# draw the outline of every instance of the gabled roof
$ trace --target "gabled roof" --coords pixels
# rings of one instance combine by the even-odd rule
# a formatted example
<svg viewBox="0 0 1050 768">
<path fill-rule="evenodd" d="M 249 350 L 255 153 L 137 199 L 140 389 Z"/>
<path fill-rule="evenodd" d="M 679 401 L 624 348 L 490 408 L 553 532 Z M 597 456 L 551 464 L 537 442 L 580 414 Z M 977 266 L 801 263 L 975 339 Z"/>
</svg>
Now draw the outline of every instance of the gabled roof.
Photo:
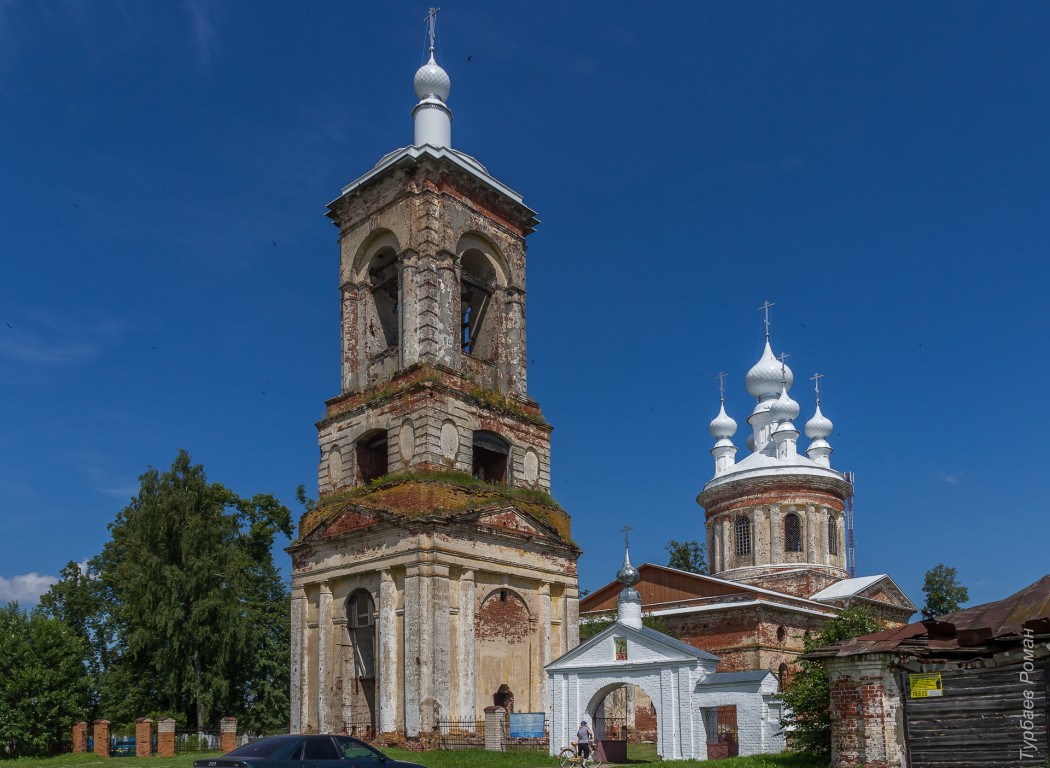
<svg viewBox="0 0 1050 768">
<path fill-rule="evenodd" d="M 830 603 L 845 600 L 852 597 L 879 602 L 885 602 L 877 597 L 877 593 L 891 593 L 894 600 L 886 604 L 914 611 L 918 609 L 887 573 L 872 576 L 849 578 L 835 583 L 811 596 L 811 600 Z"/>
<path fill-rule="evenodd" d="M 573 662 L 588 654 L 596 646 L 602 645 L 611 636 L 623 636 L 650 648 L 661 652 L 668 657 L 666 661 L 691 661 L 696 660 L 717 663 L 721 658 L 645 626 L 638 628 L 616 622 L 555 660 L 546 665 L 545 669 L 553 671 L 565 668 L 579 668 L 630 667 L 632 662 L 620 662 L 606 661 L 599 664 L 588 664 L 577 667 Z M 654 663 L 651 659 L 646 664 Z"/>
<path fill-rule="evenodd" d="M 658 612 L 668 609 L 686 609 L 691 605 L 697 606 L 705 604 L 729 604 L 746 601 L 760 601 L 782 605 L 787 608 L 811 610 L 826 614 L 829 610 L 826 604 L 754 586 L 649 563 L 637 567 L 642 579 L 633 587 L 642 595 L 643 609 L 647 612 Z M 613 581 L 596 590 L 580 602 L 580 613 L 614 611 L 616 599 L 623 585 L 617 581 Z"/>
<path fill-rule="evenodd" d="M 835 583 L 811 596 L 812 599 L 817 601 L 850 596 L 856 594 L 867 587 L 872 585 L 884 578 L 889 578 L 885 574 L 873 576 L 850 578 Z"/>
</svg>

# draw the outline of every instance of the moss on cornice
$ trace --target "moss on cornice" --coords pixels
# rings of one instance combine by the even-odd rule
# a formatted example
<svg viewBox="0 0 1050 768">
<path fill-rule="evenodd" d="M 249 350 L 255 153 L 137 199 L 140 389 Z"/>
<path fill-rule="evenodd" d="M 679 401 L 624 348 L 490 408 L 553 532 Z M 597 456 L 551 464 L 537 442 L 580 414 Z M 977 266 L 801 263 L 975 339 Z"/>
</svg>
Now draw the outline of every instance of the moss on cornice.
<svg viewBox="0 0 1050 768">
<path fill-rule="evenodd" d="M 420 471 L 392 474 L 378 478 L 367 485 L 346 489 L 320 499 L 315 508 L 303 515 L 300 521 L 298 541 L 302 541 L 315 528 L 334 519 L 351 507 L 385 513 L 408 519 L 435 517 L 456 518 L 490 508 L 513 506 L 551 528 L 562 542 L 573 546 L 569 516 L 549 494 L 541 490 L 521 488 L 482 481 L 466 473 L 450 471 Z"/>
</svg>

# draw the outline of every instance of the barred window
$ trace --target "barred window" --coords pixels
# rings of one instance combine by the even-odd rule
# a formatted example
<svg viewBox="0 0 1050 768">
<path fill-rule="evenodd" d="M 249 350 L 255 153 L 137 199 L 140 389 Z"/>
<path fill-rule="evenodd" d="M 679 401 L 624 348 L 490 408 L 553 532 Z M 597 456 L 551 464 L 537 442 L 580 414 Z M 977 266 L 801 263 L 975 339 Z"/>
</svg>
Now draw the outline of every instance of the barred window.
<svg viewBox="0 0 1050 768">
<path fill-rule="evenodd" d="M 829 517 L 828 522 L 828 551 L 830 555 L 838 555 L 838 549 L 837 520 L 833 517 Z"/>
<path fill-rule="evenodd" d="M 784 519 L 784 548 L 785 552 L 802 552 L 801 527 L 801 522 L 799 516 L 794 513 L 788 513 Z"/>
<path fill-rule="evenodd" d="M 735 547 L 737 555 L 747 555 L 751 553 L 752 549 L 751 521 L 746 516 L 739 516 L 735 522 Z"/>
</svg>

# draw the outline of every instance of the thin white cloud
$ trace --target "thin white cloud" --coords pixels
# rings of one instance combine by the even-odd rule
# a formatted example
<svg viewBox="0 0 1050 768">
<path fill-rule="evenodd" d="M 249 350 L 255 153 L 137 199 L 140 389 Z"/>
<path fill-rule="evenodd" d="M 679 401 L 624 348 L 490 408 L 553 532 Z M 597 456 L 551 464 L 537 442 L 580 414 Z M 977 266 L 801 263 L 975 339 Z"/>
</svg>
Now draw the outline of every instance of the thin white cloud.
<svg viewBox="0 0 1050 768">
<path fill-rule="evenodd" d="M 185 7 L 189 14 L 191 21 L 195 47 L 199 63 L 203 66 L 209 62 L 212 52 L 217 44 L 217 36 L 215 26 L 210 16 L 210 11 L 207 4 L 201 0 L 186 0 Z"/>
<path fill-rule="evenodd" d="M 0 577 L 0 604 L 5 604 L 16 600 L 21 606 L 38 603 L 40 598 L 52 585 L 58 581 L 58 577 L 31 572 L 26 574 L 18 575 L 10 578 Z"/>
<path fill-rule="evenodd" d="M 128 484 L 130 485 L 106 487 L 94 487 L 93 489 L 100 494 L 127 501 L 136 496 L 140 489 L 140 484 Z"/>
<path fill-rule="evenodd" d="M 962 481 L 964 476 L 960 473 L 942 472 L 939 477 L 946 483 L 953 485 L 957 485 Z"/>
<path fill-rule="evenodd" d="M 39 365 L 66 365 L 82 363 L 97 357 L 104 348 L 115 342 L 128 326 L 121 320 L 99 313 L 91 313 L 81 316 L 60 316 L 35 310 L 12 313 L 0 319 L 0 358 L 26 364 Z"/>
</svg>

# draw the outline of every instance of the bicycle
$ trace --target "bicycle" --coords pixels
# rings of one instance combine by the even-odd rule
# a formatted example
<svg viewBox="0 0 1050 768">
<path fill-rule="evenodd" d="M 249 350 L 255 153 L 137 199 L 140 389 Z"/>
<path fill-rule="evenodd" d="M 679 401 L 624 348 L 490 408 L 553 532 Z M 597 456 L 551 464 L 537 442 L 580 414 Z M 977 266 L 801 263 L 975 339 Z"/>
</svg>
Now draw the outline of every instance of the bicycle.
<svg viewBox="0 0 1050 768">
<path fill-rule="evenodd" d="M 579 766 L 582 768 L 600 768 L 602 761 L 601 757 L 597 751 L 594 744 L 591 744 L 590 756 L 586 758 L 579 755 L 577 741 L 572 741 L 570 746 L 563 748 L 558 755 L 559 764 L 560 768 L 570 768 L 570 766 Z"/>
</svg>

